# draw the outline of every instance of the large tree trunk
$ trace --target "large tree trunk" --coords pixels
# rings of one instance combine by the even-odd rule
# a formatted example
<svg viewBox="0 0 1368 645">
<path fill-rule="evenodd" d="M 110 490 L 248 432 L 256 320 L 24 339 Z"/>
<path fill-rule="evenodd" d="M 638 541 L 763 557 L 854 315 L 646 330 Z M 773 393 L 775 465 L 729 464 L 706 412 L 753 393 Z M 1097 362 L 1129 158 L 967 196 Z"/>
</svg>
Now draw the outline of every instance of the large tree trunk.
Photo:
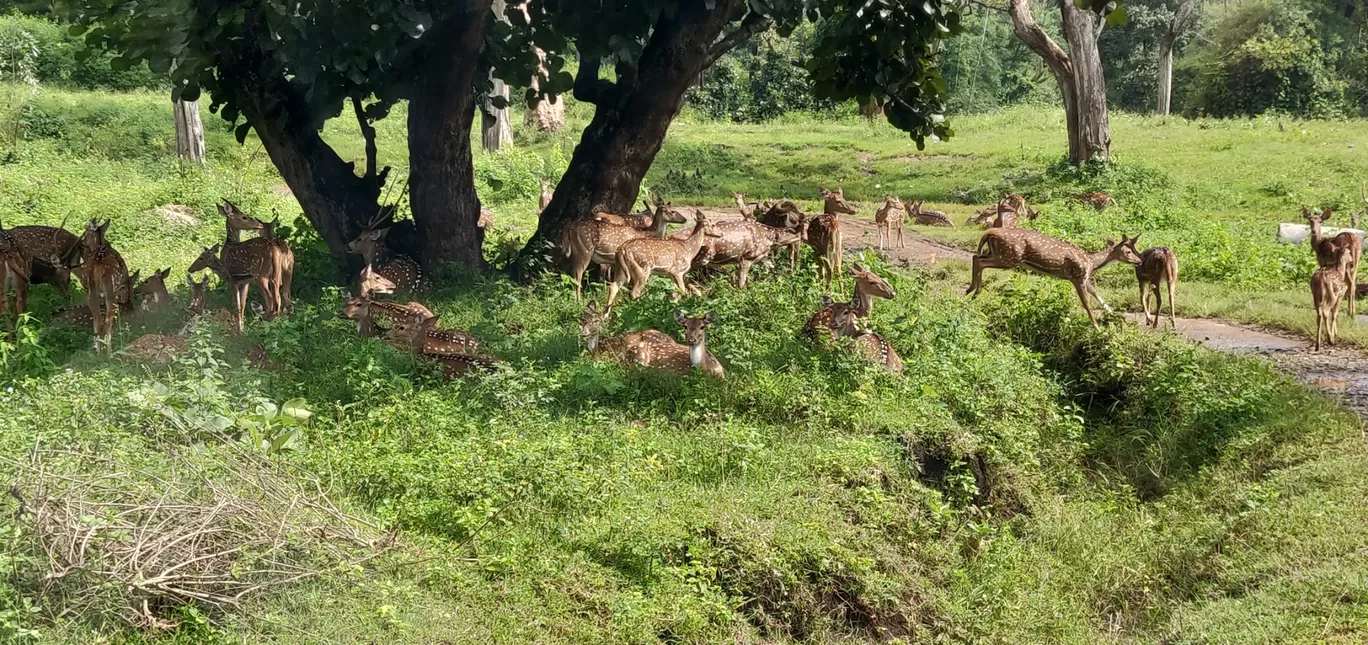
<svg viewBox="0 0 1368 645">
<path fill-rule="evenodd" d="M 1100 31 L 1097 16 L 1086 10 L 1078 9 L 1071 0 L 1057 0 L 1069 49 L 1067 55 L 1033 19 L 1028 0 L 1010 0 L 1008 7 L 1015 35 L 1044 60 L 1058 84 L 1067 120 L 1070 162 L 1078 166 L 1095 158 L 1110 159 L 1109 121 L 1106 98 L 1106 88 L 1097 41 Z"/>
<path fill-rule="evenodd" d="M 477 73 L 486 73 L 478 68 L 478 53 L 483 44 L 486 20 L 477 18 L 463 21 L 451 20 L 448 31 L 435 39 L 432 50 L 423 53 L 428 63 L 418 72 L 409 104 L 408 128 L 411 204 L 417 229 L 424 245 L 422 262 L 431 269 L 449 261 L 468 269 L 482 266 L 483 231 L 477 226 L 481 206 L 475 192 L 470 138 L 475 110 L 475 94 L 471 91 Z"/>
<path fill-rule="evenodd" d="M 582 137 L 548 207 L 541 214 L 538 230 L 525 248 L 518 268 L 527 269 L 532 257 L 559 243 L 561 230 L 567 223 L 596 211 L 624 213 L 631 209 L 643 178 L 663 144 L 669 126 L 681 108 L 686 90 L 695 82 L 701 72 L 720 55 L 769 23 L 758 18 L 743 25 L 744 33 L 738 32 L 718 40 L 731 15 L 743 4 L 743 0 L 718 0 L 710 11 L 702 2 L 686 3 L 673 16 L 661 18 L 635 66 L 619 64 L 616 83 L 598 78 L 599 59 L 583 58 L 574 91 L 577 99 L 596 104 L 595 114 Z"/>
<path fill-rule="evenodd" d="M 174 122 L 178 155 L 181 159 L 194 163 L 202 163 L 205 155 L 205 148 L 203 128 L 197 101 L 187 101 L 173 100 Z"/>
</svg>

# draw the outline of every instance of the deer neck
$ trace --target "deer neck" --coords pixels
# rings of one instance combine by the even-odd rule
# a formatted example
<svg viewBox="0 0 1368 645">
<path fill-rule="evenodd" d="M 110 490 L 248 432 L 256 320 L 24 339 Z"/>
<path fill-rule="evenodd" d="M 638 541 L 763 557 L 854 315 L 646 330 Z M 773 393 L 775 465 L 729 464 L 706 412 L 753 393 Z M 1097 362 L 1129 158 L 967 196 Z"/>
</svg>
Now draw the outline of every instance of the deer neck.
<svg viewBox="0 0 1368 645">
<path fill-rule="evenodd" d="M 1113 254 L 1114 248 L 1086 254 L 1090 274 L 1099 270 L 1117 259 Z"/>
<path fill-rule="evenodd" d="M 693 366 L 700 367 L 704 366 L 708 356 L 708 353 L 705 346 L 705 339 L 701 339 L 695 344 L 691 344 L 689 349 L 690 361 Z"/>
<path fill-rule="evenodd" d="M 597 354 L 599 345 L 599 337 L 598 333 L 593 333 L 585 337 L 586 346 L 590 354 Z"/>
<path fill-rule="evenodd" d="M 872 311 L 872 307 L 874 299 L 872 294 L 857 289 L 853 297 L 850 302 L 851 309 L 858 315 L 864 317 L 868 317 Z"/>
<path fill-rule="evenodd" d="M 689 257 L 694 257 L 702 247 L 705 236 L 705 226 L 701 223 L 697 223 L 692 234 L 683 241 L 685 248 L 688 253 Z"/>
</svg>

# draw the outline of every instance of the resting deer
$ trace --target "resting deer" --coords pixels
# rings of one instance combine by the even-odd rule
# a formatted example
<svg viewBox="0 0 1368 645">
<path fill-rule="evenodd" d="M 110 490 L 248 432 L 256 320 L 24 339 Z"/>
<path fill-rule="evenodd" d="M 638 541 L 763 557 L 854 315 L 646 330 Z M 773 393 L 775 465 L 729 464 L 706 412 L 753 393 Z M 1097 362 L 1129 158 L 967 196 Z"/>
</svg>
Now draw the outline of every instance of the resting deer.
<svg viewBox="0 0 1368 645">
<path fill-rule="evenodd" d="M 609 318 L 611 310 L 605 308 L 600 310 L 595 301 L 589 301 L 580 321 L 580 333 L 590 354 L 596 357 L 606 357 L 621 362 L 627 360 L 636 346 L 645 341 L 674 341 L 668 335 L 654 329 L 628 333 L 620 336 L 604 338 L 600 336 L 602 328 Z"/>
<path fill-rule="evenodd" d="M 207 274 L 202 281 L 196 281 L 192 274 L 187 272 L 186 278 L 189 291 L 189 295 L 187 308 L 189 313 L 193 315 L 201 315 L 207 311 L 209 278 Z"/>
<path fill-rule="evenodd" d="M 1089 294 L 1107 311 L 1112 312 L 1093 284 L 1091 279 L 1097 270 L 1114 261 L 1121 261 L 1134 265 L 1141 263 L 1135 245 L 1140 235 L 1128 239 L 1124 236 L 1119 244 L 1109 239 L 1103 251 L 1089 253 L 1074 245 L 1031 229 L 1001 228 L 987 230 L 982 236 L 972 263 L 971 283 L 966 293 L 976 297 L 982 290 L 982 270 L 989 268 L 1006 269 L 1023 266 L 1045 275 L 1071 281 L 1094 327 L 1099 327 L 1098 322 L 1089 300 Z"/>
<path fill-rule="evenodd" d="M 998 209 L 998 203 L 978 211 L 975 215 L 970 216 L 965 223 L 966 226 L 972 226 L 982 228 L 988 228 L 997 217 Z"/>
<path fill-rule="evenodd" d="M 705 237 L 703 247 L 693 261 L 692 268 L 697 269 L 704 266 L 714 267 L 735 264 L 739 266 L 737 282 L 738 289 L 747 286 L 749 270 L 753 264 L 768 258 L 774 246 L 790 246 L 802 240 L 799 233 L 767 226 L 753 219 L 733 220 L 716 222 L 713 226 L 716 237 Z M 669 237 L 674 240 L 685 241 L 691 233 L 687 231 L 679 231 Z"/>
<path fill-rule="evenodd" d="M 876 331 L 861 329 L 861 319 L 853 309 L 846 309 L 835 314 L 831 321 L 831 329 L 836 338 L 852 338 L 858 351 L 868 360 L 881 366 L 890 373 L 901 373 L 903 368 L 900 357 L 893 346 Z"/>
<path fill-rule="evenodd" d="M 1013 212 L 1020 216 L 1024 215 L 1028 220 L 1035 220 L 1038 215 L 1027 203 L 1023 195 L 1014 193 L 1010 193 L 1003 198 L 1002 202 L 1006 204 Z"/>
<path fill-rule="evenodd" d="M 944 227 L 953 227 L 953 224 L 946 213 L 940 210 L 928 209 L 923 209 L 924 200 L 911 201 L 912 205 L 909 216 L 914 224 L 923 226 Z"/>
<path fill-rule="evenodd" d="M 1348 303 L 1348 312 L 1352 319 L 1356 314 L 1356 286 L 1358 269 L 1362 253 L 1362 240 L 1355 234 L 1348 231 L 1341 232 L 1332 238 L 1325 237 L 1322 233 L 1322 224 L 1331 218 L 1333 211 L 1326 207 L 1320 215 L 1315 215 L 1304 207 L 1301 212 L 1310 225 L 1311 235 L 1310 241 L 1319 267 L 1343 267 L 1343 272 L 1349 286 Z M 1334 244 L 1328 244 L 1332 240 Z"/>
<path fill-rule="evenodd" d="M 576 300 L 582 299 L 583 276 L 591 262 L 602 266 L 615 263 L 618 250 L 630 240 L 650 238 L 658 240 L 664 238 L 669 224 L 686 222 L 685 218 L 666 203 L 657 200 L 655 212 L 651 220 L 651 228 L 646 230 L 623 224 L 616 224 L 594 218 L 573 221 L 564 228 L 561 241 L 561 250 L 570 261 L 570 273 L 575 283 Z"/>
<path fill-rule="evenodd" d="M 679 343 L 670 338 L 646 338 L 629 348 L 629 358 L 643 366 L 675 374 L 684 375 L 692 372 L 694 368 L 713 378 L 723 379 L 725 375 L 724 368 L 714 355 L 706 349 L 706 327 L 716 321 L 715 314 L 711 312 L 702 317 L 686 316 L 681 312 L 676 312 L 675 320 L 685 328 L 685 344 Z"/>
<path fill-rule="evenodd" d="M 824 213 L 809 222 L 806 231 L 806 242 L 814 249 L 819 261 L 818 271 L 820 279 L 824 279 L 826 291 L 830 292 L 833 279 L 841 271 L 842 251 L 842 237 L 839 219 L 839 214 L 855 214 L 855 209 L 844 198 L 843 189 L 839 188 L 835 191 L 830 191 L 820 187 L 820 193 L 823 198 Z"/>
<path fill-rule="evenodd" d="M 381 208 L 377 216 L 365 225 L 359 235 L 347 245 L 350 253 L 361 255 L 365 263 L 395 283 L 399 289 L 410 293 L 419 294 L 425 293 L 431 286 L 430 282 L 426 277 L 420 264 L 411 256 L 391 252 L 385 241 L 388 234 L 393 227 L 394 206 L 386 206 Z"/>
<path fill-rule="evenodd" d="M 761 206 L 759 203 L 748 203 L 745 199 L 745 193 L 733 193 L 733 197 L 737 206 L 739 212 L 742 218 L 747 219 L 755 219 Z"/>
<path fill-rule="evenodd" d="M 438 316 L 418 314 L 407 318 L 395 318 L 386 333 L 386 339 L 397 346 L 411 349 L 427 356 L 472 355 L 480 348 L 481 344 L 477 338 L 464 331 L 437 328 Z"/>
<path fill-rule="evenodd" d="M 878 237 L 879 251 L 883 252 L 887 240 L 891 245 L 891 229 L 896 229 L 898 241 L 898 248 L 905 248 L 903 233 L 904 208 L 900 199 L 895 196 L 886 196 L 884 206 L 876 211 L 876 223 L 878 230 Z"/>
<path fill-rule="evenodd" d="M 27 309 L 27 293 L 30 281 L 30 272 L 31 260 L 16 238 L 0 225 L 0 297 L 4 298 L 0 305 L 0 311 L 8 312 L 8 340 L 14 341 L 18 319 Z M 12 301 L 9 293 L 12 288 L 15 293 Z"/>
<path fill-rule="evenodd" d="M 640 298 L 653 274 L 667 275 L 672 279 L 678 291 L 674 299 L 689 293 L 683 277 L 692 267 L 693 261 L 703 247 L 705 237 L 718 235 L 702 210 L 695 210 L 695 228 L 686 240 L 658 239 L 651 237 L 641 237 L 628 240 L 620 246 L 615 257 L 612 279 L 609 283 L 607 307 L 611 308 L 615 302 L 619 289 L 630 280 L 631 284 L 630 295 L 632 299 Z"/>
<path fill-rule="evenodd" d="M 122 258 L 107 242 L 106 234 L 109 224 L 108 219 L 102 224 L 93 218 L 88 224 L 82 239 L 81 261 L 87 287 L 87 306 L 90 315 L 97 346 L 102 345 L 106 353 L 111 349 L 112 337 L 115 315 L 120 306 L 120 284 L 126 284 L 128 280 L 127 268 Z"/>
<path fill-rule="evenodd" d="M 1114 197 L 1107 193 L 1098 191 L 1098 192 L 1087 193 L 1076 196 L 1079 201 L 1100 211 L 1116 204 Z"/>
<path fill-rule="evenodd" d="M 69 290 L 71 273 L 80 263 L 80 238 L 63 227 L 28 225 L 6 230 L 29 260 L 28 274 L 30 284 L 50 284 L 62 294 L 66 294 Z"/>
<path fill-rule="evenodd" d="M 854 280 L 854 294 L 849 302 L 834 302 L 824 297 L 822 308 L 810 317 L 804 328 L 806 334 L 811 338 L 816 339 L 823 336 L 830 338 L 833 321 L 836 315 L 845 311 L 851 311 L 859 318 L 868 318 L 871 314 L 875 298 L 892 299 L 897 295 L 894 289 L 885 279 L 856 262 L 851 268 L 850 273 Z"/>
<path fill-rule="evenodd" d="M 1140 300 L 1146 323 L 1157 329 L 1160 324 L 1163 301 L 1159 288 L 1162 281 L 1167 284 L 1170 323 L 1176 328 L 1175 297 L 1176 284 L 1178 276 L 1178 264 L 1175 252 L 1165 247 L 1152 247 L 1140 254 L 1141 263 L 1134 267 L 1140 291 Z M 1151 292 L 1155 301 L 1154 316 L 1151 323 L 1149 304 Z"/>
<path fill-rule="evenodd" d="M 540 180 L 539 210 L 543 211 L 548 207 L 554 196 L 554 192 L 547 179 Z"/>
<path fill-rule="evenodd" d="M 276 272 L 272 281 L 273 290 L 272 294 L 276 303 L 277 311 L 284 315 L 292 314 L 293 310 L 291 291 L 294 266 L 295 261 L 293 252 L 287 240 L 277 237 L 276 230 L 280 222 L 277 216 L 273 221 L 267 222 L 257 219 L 256 221 L 261 224 L 260 237 L 270 242 L 273 250 Z"/>
<path fill-rule="evenodd" d="M 989 228 L 1018 228 L 1018 211 L 1009 204 L 1006 199 L 998 203 L 996 207 L 996 214 Z"/>
<path fill-rule="evenodd" d="M 134 283 L 133 292 L 136 297 L 140 298 L 139 306 L 142 311 L 152 311 L 159 310 L 170 304 L 170 295 L 165 284 L 165 278 L 168 277 L 171 269 L 169 267 L 155 272 L 144 280 L 138 281 L 139 272 L 135 271 L 130 281 Z"/>
<path fill-rule="evenodd" d="M 1341 248 L 1336 240 L 1325 240 L 1326 253 L 1333 253 L 1338 263 L 1334 266 L 1320 266 L 1313 274 L 1311 281 L 1311 289 L 1317 324 L 1314 346 L 1314 351 L 1320 351 L 1323 338 L 1330 345 L 1335 345 L 1337 333 L 1337 314 L 1340 301 L 1347 291 L 1354 291 L 1346 276 L 1352 258 L 1348 251 Z"/>
</svg>

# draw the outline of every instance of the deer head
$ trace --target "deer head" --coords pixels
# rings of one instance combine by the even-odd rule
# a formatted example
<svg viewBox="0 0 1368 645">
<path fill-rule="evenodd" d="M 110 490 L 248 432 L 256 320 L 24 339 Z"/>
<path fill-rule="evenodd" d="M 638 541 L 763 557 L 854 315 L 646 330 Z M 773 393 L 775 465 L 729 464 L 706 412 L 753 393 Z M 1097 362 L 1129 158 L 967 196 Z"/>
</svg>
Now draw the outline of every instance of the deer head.
<svg viewBox="0 0 1368 645">
<path fill-rule="evenodd" d="M 586 307 L 580 319 L 580 335 L 585 341 L 587 347 L 591 353 L 596 350 L 602 327 L 607 321 L 610 313 L 609 308 L 600 310 L 596 302 L 591 300 Z"/>
<path fill-rule="evenodd" d="M 438 315 L 420 315 L 406 319 L 396 319 L 386 334 L 387 338 L 393 342 L 405 344 L 417 350 L 422 350 L 428 333 L 436 329 L 439 319 Z"/>
<path fill-rule="evenodd" d="M 367 264 L 359 274 L 359 292 L 362 297 L 369 297 L 377 294 L 384 295 L 393 294 L 397 289 L 397 284 L 373 269 L 372 265 Z"/>
<path fill-rule="evenodd" d="M 653 218 L 663 218 L 666 223 L 679 224 L 687 222 L 687 218 L 679 211 L 673 207 L 671 203 L 659 201 L 657 197 Z"/>
<path fill-rule="evenodd" d="M 204 270 L 210 270 L 216 273 L 222 273 L 222 266 L 220 258 L 221 244 L 216 244 L 209 247 L 205 247 L 198 258 L 191 264 L 187 271 L 191 274 Z"/>
<path fill-rule="evenodd" d="M 203 313 L 207 306 L 209 277 L 206 275 L 202 281 L 196 281 L 191 273 L 187 273 L 187 283 L 189 290 L 189 296 L 188 309 L 191 313 L 196 314 Z"/>
<path fill-rule="evenodd" d="M 901 201 L 897 196 L 891 195 L 885 195 L 885 207 L 899 210 L 903 209 L 903 205 Z"/>
<path fill-rule="evenodd" d="M 91 251 L 97 250 L 106 245 L 105 235 L 109 225 L 109 220 L 105 220 L 102 224 L 96 219 L 92 219 L 87 225 L 81 240 L 84 249 Z"/>
<path fill-rule="evenodd" d="M 896 295 L 896 291 L 887 281 L 877 274 L 869 270 L 862 263 L 854 263 L 850 269 L 850 273 L 855 281 L 855 294 L 871 296 L 887 299 L 893 299 Z"/>
<path fill-rule="evenodd" d="M 166 303 L 169 299 L 169 293 L 165 284 L 165 278 L 169 276 L 170 267 L 159 271 L 155 271 L 150 277 L 138 282 L 139 271 L 135 271 L 130 278 L 130 283 L 134 284 L 133 295 L 142 297 L 142 309 L 151 309 Z"/>
<path fill-rule="evenodd" d="M 839 188 L 835 191 L 830 191 L 824 188 L 820 188 L 819 193 L 823 199 L 824 205 L 824 213 L 833 215 L 840 214 L 855 214 L 855 208 L 847 202 L 843 193 L 843 188 Z"/>
<path fill-rule="evenodd" d="M 224 199 L 218 206 L 219 212 L 225 217 L 227 224 L 230 228 L 238 231 L 249 230 L 261 230 L 265 225 L 259 220 L 247 215 L 231 201 Z"/>
<path fill-rule="evenodd" d="M 676 322 L 684 328 L 686 344 L 690 346 L 690 360 L 693 365 L 698 365 L 702 362 L 705 349 L 706 333 L 706 328 L 716 320 L 715 312 L 709 312 L 701 317 L 687 316 L 681 311 L 677 311 L 675 317 Z"/>
<path fill-rule="evenodd" d="M 1127 264 L 1136 265 L 1140 265 L 1142 261 L 1139 253 L 1136 247 L 1140 234 L 1128 239 L 1124 234 L 1119 244 L 1110 238 L 1106 242 L 1106 251 L 1109 261 L 1119 261 Z"/>
</svg>

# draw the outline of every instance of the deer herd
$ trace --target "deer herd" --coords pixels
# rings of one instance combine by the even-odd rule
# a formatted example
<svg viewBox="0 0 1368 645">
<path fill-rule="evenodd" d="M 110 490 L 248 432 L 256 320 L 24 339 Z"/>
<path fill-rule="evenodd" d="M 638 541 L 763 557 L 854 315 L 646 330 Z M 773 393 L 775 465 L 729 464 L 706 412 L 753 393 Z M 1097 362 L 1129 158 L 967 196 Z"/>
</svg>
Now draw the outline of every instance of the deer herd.
<svg viewBox="0 0 1368 645">
<path fill-rule="evenodd" d="M 675 315 L 686 342 L 654 329 L 601 337 L 624 286 L 630 299 L 640 298 L 653 275 L 667 276 L 674 288 L 673 301 L 700 290 L 686 279 L 691 273 L 737 265 L 736 287 L 746 288 L 752 265 L 768 260 L 773 249 L 788 247 L 791 266 L 796 268 L 800 246 L 813 248 L 819 278 L 828 294 L 842 272 L 842 217 L 856 214 L 856 208 L 839 189 L 820 189 L 822 213 L 809 217 L 791 200 L 748 202 L 742 193 L 733 194 L 740 218 L 711 216 L 695 208 L 691 225 L 671 234 L 668 225 L 689 223 L 683 212 L 656 196 L 637 213 L 596 212 L 565 226 L 560 243 L 577 300 L 583 300 L 583 281 L 590 264 L 598 266 L 607 287 L 605 306 L 589 300 L 581 319 L 581 336 L 591 355 L 677 374 L 697 371 L 721 379 L 725 368 L 706 347 L 706 329 L 718 321 L 712 311 L 702 316 Z M 59 226 L 0 227 L 0 278 L 11 341 L 31 284 L 47 283 L 66 294 L 73 273 L 85 287 L 86 306 L 59 308 L 54 317 L 91 326 L 97 347 L 109 351 L 116 316 L 135 311 L 163 309 L 170 303 L 166 268 L 140 280 L 106 238 L 109 221 L 90 220 L 80 237 Z M 1010 194 L 965 222 L 985 228 L 972 258 L 968 296 L 981 294 L 983 270 L 1021 267 L 1071 283 L 1093 327 L 1099 326 L 1092 301 L 1111 312 L 1092 280 L 1098 269 L 1117 261 L 1134 266 L 1145 324 L 1158 328 L 1162 318 L 1162 286 L 1166 286 L 1170 322 L 1176 326 L 1174 299 L 1178 268 L 1176 254 L 1165 246 L 1138 250 L 1139 235 L 1110 241 L 1096 253 L 1018 224 L 1038 217 L 1021 195 Z M 392 250 L 386 239 L 395 224 L 392 205 L 364 224 L 347 249 L 364 260 L 355 297 L 344 291 L 343 317 L 355 321 L 361 337 L 379 337 L 441 367 L 448 379 L 498 362 L 471 333 L 438 327 L 439 317 L 420 302 L 399 302 L 386 298 L 398 292 L 423 296 L 432 285 L 416 258 Z M 213 314 L 241 333 L 252 286 L 259 288 L 264 306 L 251 308 L 265 320 L 290 313 L 294 255 L 288 242 L 275 235 L 279 220 L 267 222 L 248 215 L 227 199 L 217 206 L 226 224 L 223 242 L 206 248 L 188 269 L 189 311 L 196 318 L 207 313 L 208 277 L 196 281 L 195 273 L 215 273 L 232 295 L 233 309 Z M 875 299 L 894 299 L 895 290 L 884 278 L 857 262 L 848 271 L 855 285 L 849 301 L 825 296 L 804 327 L 805 336 L 818 343 L 847 337 L 857 355 L 893 373 L 902 371 L 901 357 L 889 341 L 868 326 Z M 1316 215 L 1303 207 L 1318 267 L 1311 280 L 1317 323 L 1315 349 L 1336 340 L 1338 303 L 1347 295 L 1349 315 L 1354 316 L 1355 281 L 1363 243 L 1353 232 L 1324 236 L 1320 226 L 1332 217 L 1329 208 Z M 875 213 L 879 249 L 904 246 L 903 220 L 924 226 L 954 226 L 947 214 L 889 194 Z M 1106 193 L 1090 193 L 1077 200 L 1102 210 L 1116 201 Z M 544 181 L 540 200 L 544 209 L 553 192 Z"/>
</svg>

